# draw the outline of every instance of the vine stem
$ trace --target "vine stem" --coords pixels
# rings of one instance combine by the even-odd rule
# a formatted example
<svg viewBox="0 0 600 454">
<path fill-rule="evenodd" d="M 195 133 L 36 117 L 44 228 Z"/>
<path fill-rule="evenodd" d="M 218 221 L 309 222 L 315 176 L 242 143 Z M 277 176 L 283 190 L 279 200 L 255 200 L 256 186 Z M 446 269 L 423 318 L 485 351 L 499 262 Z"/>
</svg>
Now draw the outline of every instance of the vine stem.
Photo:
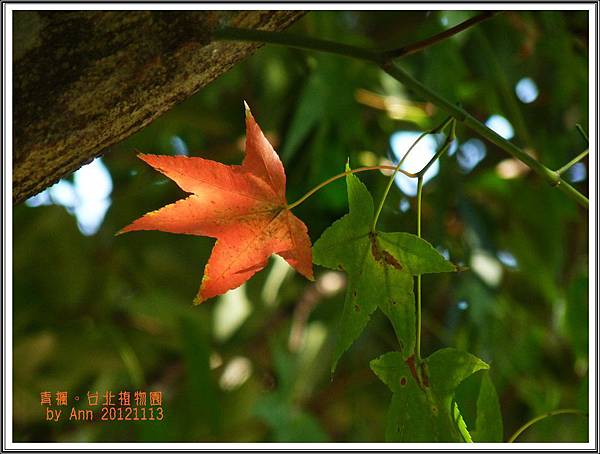
<svg viewBox="0 0 600 454">
<path fill-rule="evenodd" d="M 292 203 L 287 205 L 287 209 L 290 210 L 296 207 L 305 201 L 314 194 L 321 189 L 331 183 L 339 179 L 345 177 L 349 173 L 357 173 L 374 170 L 395 170 L 397 166 L 382 165 L 377 166 L 371 166 L 361 167 L 344 172 L 331 177 L 316 186 L 310 190 L 299 199 Z M 416 174 L 415 174 L 402 170 L 399 171 L 410 177 L 416 177 Z"/>
<path fill-rule="evenodd" d="M 498 13 L 497 11 L 486 11 L 479 14 L 460 23 L 459 24 L 433 36 L 400 48 L 384 52 L 384 55 L 389 58 L 398 58 L 413 54 L 449 38 L 479 23 L 492 17 Z"/>
<path fill-rule="evenodd" d="M 560 177 L 559 173 L 550 169 L 509 141 L 505 139 L 482 123 L 462 108 L 453 104 L 441 95 L 430 89 L 414 78 L 393 61 L 385 51 L 377 51 L 325 40 L 284 33 L 226 27 L 214 32 L 213 37 L 217 40 L 249 41 L 276 44 L 297 48 L 331 53 L 376 63 L 383 70 L 418 95 L 428 100 L 442 109 L 469 128 L 525 164 L 542 177 L 554 187 L 556 187 L 585 208 L 589 209 L 589 199 Z M 419 51 L 442 40 L 439 34 L 420 44 Z M 443 36 L 444 40 L 450 36 Z M 456 33 L 465 29 L 461 28 Z"/>
<path fill-rule="evenodd" d="M 556 171 L 557 174 L 561 175 L 571 168 L 574 165 L 584 158 L 589 154 L 589 148 L 581 153 L 576 157 L 572 160 Z"/>
<path fill-rule="evenodd" d="M 432 158 L 421 171 L 416 174 L 410 174 L 400 168 L 410 153 L 421 140 L 421 139 L 427 135 L 441 131 L 445 128 L 452 119 L 452 117 L 449 117 L 440 125 L 430 130 L 423 132 L 408 149 L 395 167 L 393 172 L 389 179 L 389 180 L 379 204 L 373 221 L 371 231 L 374 232 L 376 227 L 377 222 L 388 194 L 395 178 L 398 172 L 402 172 L 406 175 L 414 178 L 418 178 L 419 174 L 424 174 L 427 168 L 437 159 L 437 155 Z"/>
<path fill-rule="evenodd" d="M 416 345 L 415 356 L 418 364 L 421 362 L 421 290 L 421 276 L 420 273 L 417 277 L 416 314 Z M 417 236 L 421 238 L 421 219 L 423 176 L 424 175 L 419 175 L 417 189 Z"/>
<path fill-rule="evenodd" d="M 538 416 L 532 419 L 524 424 L 518 429 L 515 432 L 508 440 L 508 444 L 514 442 L 523 432 L 534 424 L 542 420 L 556 415 L 565 414 L 572 414 L 586 416 L 589 414 L 581 410 L 573 409 L 561 409 L 559 410 L 551 411 Z"/>
</svg>

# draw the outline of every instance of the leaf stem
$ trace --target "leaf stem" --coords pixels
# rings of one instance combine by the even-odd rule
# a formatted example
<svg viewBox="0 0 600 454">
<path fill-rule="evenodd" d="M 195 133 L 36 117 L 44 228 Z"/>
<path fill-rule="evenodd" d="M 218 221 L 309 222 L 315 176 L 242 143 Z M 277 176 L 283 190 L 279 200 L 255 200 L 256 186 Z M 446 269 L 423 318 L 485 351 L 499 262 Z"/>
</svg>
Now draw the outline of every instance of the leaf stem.
<svg viewBox="0 0 600 454">
<path fill-rule="evenodd" d="M 405 153 L 396 166 L 395 165 L 394 171 L 390 177 L 383 195 L 380 201 L 372 224 L 371 231 L 374 232 L 376 227 L 377 222 L 388 194 L 395 178 L 398 172 L 401 172 L 406 175 L 413 178 L 418 178 L 423 170 L 415 174 L 410 173 L 400 169 L 401 166 L 410 153 L 423 137 L 429 134 L 436 133 L 443 130 L 453 119 L 451 116 L 442 123 L 436 127 L 422 133 L 413 143 Z M 428 168 L 437 157 L 437 153 L 427 164 Z"/>
<path fill-rule="evenodd" d="M 455 129 L 456 121 L 452 117 L 451 122 L 451 131 L 448 135 L 443 145 L 428 162 L 417 174 L 418 177 L 423 177 L 432 164 L 444 154 L 449 148 L 456 137 L 455 133 Z"/>
<path fill-rule="evenodd" d="M 357 173 L 366 171 L 377 170 L 395 170 L 397 166 L 382 165 L 377 166 L 373 166 L 361 167 L 344 172 L 336 175 L 324 181 L 316 186 L 310 190 L 299 199 L 292 203 L 287 205 L 287 209 L 291 210 L 299 205 L 305 201 L 315 193 L 324 187 L 333 182 L 339 179 L 345 177 L 349 173 Z M 416 177 L 416 175 L 405 171 L 401 170 L 399 171 L 410 177 Z"/>
<path fill-rule="evenodd" d="M 470 18 L 453 27 L 435 35 L 400 48 L 387 51 L 383 54 L 389 58 L 397 58 L 402 57 L 416 53 L 424 49 L 447 39 L 479 23 L 496 15 L 499 12 L 493 11 L 486 11 Z"/>
<path fill-rule="evenodd" d="M 574 165 L 589 154 L 589 149 L 587 149 L 581 153 L 562 167 L 555 172 L 559 175 L 563 174 L 567 171 Z"/>
<path fill-rule="evenodd" d="M 524 424 L 508 439 L 508 443 L 512 443 L 527 429 L 534 424 L 542 420 L 556 415 L 565 414 L 572 414 L 584 416 L 588 416 L 588 413 L 577 409 L 561 409 L 559 410 L 551 411 L 538 416 L 532 419 Z"/>
<path fill-rule="evenodd" d="M 416 316 L 416 347 L 415 356 L 418 365 L 421 361 L 421 327 L 422 323 L 421 318 L 421 274 L 417 275 Z M 417 236 L 421 239 L 421 217 L 422 197 L 423 175 L 418 176 L 417 195 Z"/>
</svg>

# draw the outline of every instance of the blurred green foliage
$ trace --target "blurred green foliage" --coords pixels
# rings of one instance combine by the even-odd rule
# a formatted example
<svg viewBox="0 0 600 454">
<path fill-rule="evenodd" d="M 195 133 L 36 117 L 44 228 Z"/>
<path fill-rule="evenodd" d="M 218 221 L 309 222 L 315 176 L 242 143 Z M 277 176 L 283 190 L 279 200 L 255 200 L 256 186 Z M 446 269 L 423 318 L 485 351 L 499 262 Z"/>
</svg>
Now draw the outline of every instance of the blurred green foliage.
<svg viewBox="0 0 600 454">
<path fill-rule="evenodd" d="M 102 159 L 113 179 L 112 204 L 97 234 L 82 236 L 75 218 L 59 205 L 14 207 L 13 280 L 14 441 L 335 441 L 358 442 L 383 441 L 390 392 L 369 368 L 369 361 L 396 347 L 392 326 L 376 312 L 366 330 L 340 362 L 332 381 L 329 371 L 343 300 L 344 277 L 317 267 L 317 282 L 311 284 L 276 259 L 239 290 L 195 308 L 191 304 L 213 243 L 211 239 L 146 231 L 115 237 L 117 231 L 142 214 L 182 197 L 180 189 L 136 159 L 135 152 L 175 154 L 173 138 L 178 136 L 193 155 L 235 164 L 242 160 L 244 98 L 284 160 L 288 179 L 288 200 L 293 201 L 323 179 L 343 171 L 347 157 L 353 166 L 374 164 L 390 156 L 390 137 L 393 132 L 422 130 L 442 122 L 445 113 L 406 92 L 402 86 L 368 63 L 268 45 L 131 138 L 110 148 Z M 469 271 L 450 275 L 428 275 L 423 278 L 424 355 L 446 346 L 469 351 L 491 364 L 490 376 L 497 389 L 504 419 L 504 440 L 525 421 L 543 412 L 566 407 L 588 409 L 588 213 L 530 172 L 519 168 L 500 150 L 486 142 L 487 156 L 468 173 L 456 161 L 462 151 L 442 159 L 439 174 L 424 187 L 423 236 L 456 262 L 470 266 Z M 514 143 L 531 151 L 545 164 L 556 169 L 587 147 L 574 127 L 578 122 L 588 129 L 587 12 L 519 11 L 500 15 L 401 62 L 414 76 L 485 121 L 492 114 L 502 115 L 514 125 Z M 399 47 L 448 28 L 474 14 L 460 11 L 400 11 L 392 12 L 311 12 L 289 30 L 358 45 L 386 48 Z M 66 391 L 83 398 L 75 406 L 82 409 L 87 391 L 162 390 L 165 419 L 159 422 L 45 422 L 40 391 Z M 296 209 L 314 242 L 325 228 L 347 211 L 345 184 L 341 179 Z M 524 432 L 519 441 L 587 441 L 587 419 L 565 414 L 544 421 Z M 416 231 L 415 200 L 393 188 L 380 219 L 381 231 Z M 525 76 L 534 80 L 540 94 L 531 104 L 519 101 L 514 86 Z M 382 193 L 387 180 L 375 171 L 359 175 L 376 198 Z M 456 130 L 461 144 L 474 136 L 459 125 Z M 473 418 L 466 403 L 462 411 L 468 426 Z M 573 184 L 587 195 L 586 178 Z M 514 179 L 499 169 L 516 171 Z M 485 278 L 491 266 L 496 278 Z"/>
</svg>

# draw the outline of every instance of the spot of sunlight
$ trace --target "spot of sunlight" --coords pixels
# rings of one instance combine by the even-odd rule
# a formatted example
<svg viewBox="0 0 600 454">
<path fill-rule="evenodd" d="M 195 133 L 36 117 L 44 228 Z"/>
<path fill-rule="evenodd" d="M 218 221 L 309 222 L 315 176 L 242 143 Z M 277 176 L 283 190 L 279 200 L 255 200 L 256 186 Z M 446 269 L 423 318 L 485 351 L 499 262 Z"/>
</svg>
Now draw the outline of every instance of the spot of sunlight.
<svg viewBox="0 0 600 454">
<path fill-rule="evenodd" d="M 253 309 L 246 295 L 245 284 L 241 286 L 229 291 L 220 297 L 217 302 L 214 311 L 214 335 L 217 340 L 223 341 L 230 337 L 243 323 L 248 317 Z"/>
<path fill-rule="evenodd" d="M 327 338 L 328 330 L 326 325 L 317 321 L 309 323 L 304 331 L 302 341 L 296 350 L 298 350 L 298 361 L 301 366 L 311 367 L 314 361 L 318 360 L 318 355 L 322 348 Z M 290 345 L 292 339 L 290 335 Z"/>
<path fill-rule="evenodd" d="M 316 283 L 317 289 L 321 294 L 326 295 L 332 295 L 343 289 L 346 284 L 345 274 L 334 271 L 328 271 L 319 277 Z"/>
<path fill-rule="evenodd" d="M 450 258 L 450 255 L 448 249 L 439 246 L 435 249 L 447 260 L 451 259 Z"/>
<path fill-rule="evenodd" d="M 429 161 L 434 156 L 437 149 L 442 143 L 444 136 L 443 134 L 436 134 L 423 137 L 410 153 L 402 165 L 402 169 L 412 173 L 420 171 Z M 416 131 L 401 131 L 391 134 L 390 142 L 394 159 L 397 163 L 421 134 L 421 132 Z M 410 196 L 415 196 L 417 192 L 417 179 L 408 177 L 404 174 L 398 173 L 395 179 L 396 184 L 405 195 Z M 435 161 L 424 175 L 423 180 L 424 185 L 439 173 L 439 161 Z"/>
<path fill-rule="evenodd" d="M 496 171 L 499 176 L 504 179 L 509 179 L 516 178 L 525 174 L 529 171 L 529 167 L 520 161 L 513 158 L 509 158 L 503 160 L 496 165 Z"/>
<path fill-rule="evenodd" d="M 447 155 L 450 156 L 454 155 L 458 149 L 459 148 L 457 139 L 456 141 L 455 139 L 451 144 L 447 152 Z"/>
<path fill-rule="evenodd" d="M 502 278 L 503 271 L 501 265 L 497 259 L 486 251 L 480 250 L 476 250 L 472 255 L 470 263 L 470 266 L 477 275 L 488 285 L 494 287 L 498 286 Z"/>
<path fill-rule="evenodd" d="M 538 88 L 534 81 L 530 78 L 526 77 L 519 80 L 516 85 L 515 90 L 516 94 L 520 101 L 527 104 L 532 102 L 536 100 L 539 94 Z"/>
<path fill-rule="evenodd" d="M 31 207 L 53 204 L 63 206 L 68 212 L 76 217 L 79 230 L 84 235 L 88 236 L 93 235 L 98 231 L 111 204 L 112 180 L 110 173 L 99 157 L 90 163 L 84 166 L 74 173 L 73 182 L 63 179 L 43 192 L 27 200 L 26 204 Z"/>
<path fill-rule="evenodd" d="M 509 140 L 514 137 L 514 129 L 510 122 L 504 117 L 498 114 L 494 114 L 488 118 L 488 119 L 485 123 L 488 127 L 505 139 Z"/>
<path fill-rule="evenodd" d="M 235 390 L 244 384 L 250 377 L 252 373 L 252 362 L 247 358 L 238 356 L 231 359 L 227 364 L 220 378 L 219 383 L 220 387 L 224 390 L 229 391 Z"/>
<path fill-rule="evenodd" d="M 466 310 L 469 306 L 468 302 L 463 300 L 462 300 L 457 303 L 457 308 L 462 311 Z"/>
<path fill-rule="evenodd" d="M 460 147 L 456 158 L 460 168 L 463 172 L 467 173 L 474 169 L 486 156 L 486 146 L 480 139 L 470 139 L 463 143 Z"/>
<path fill-rule="evenodd" d="M 568 171 L 567 176 L 570 182 L 575 183 L 583 181 L 587 178 L 587 170 L 585 164 L 580 162 L 573 165 Z"/>
<path fill-rule="evenodd" d="M 403 197 L 400 201 L 399 206 L 400 211 L 404 213 L 405 212 L 407 212 L 410 208 L 410 201 L 406 198 Z"/>
<path fill-rule="evenodd" d="M 209 357 L 209 366 L 211 370 L 217 369 L 218 368 L 223 364 L 223 360 L 221 356 L 217 353 L 216 352 L 212 352 Z"/>
<path fill-rule="evenodd" d="M 188 147 L 186 143 L 180 136 L 175 135 L 171 137 L 170 142 L 174 150 L 176 155 L 188 156 L 189 152 Z"/>
<path fill-rule="evenodd" d="M 267 306 L 272 306 L 276 305 L 280 293 L 279 291 L 286 277 L 292 270 L 291 266 L 282 258 L 277 255 L 272 255 L 271 258 L 272 264 L 270 268 L 261 293 L 262 298 Z"/>
<path fill-rule="evenodd" d="M 61 180 L 51 187 L 49 192 L 52 203 L 57 205 L 61 205 L 70 209 L 71 209 L 78 204 L 78 196 L 76 192 L 73 184 L 66 180 Z"/>
<path fill-rule="evenodd" d="M 508 251 L 502 250 L 495 254 L 502 264 L 509 268 L 516 268 L 518 264 L 518 263 L 516 259 L 513 254 Z"/>
<path fill-rule="evenodd" d="M 52 205 L 52 201 L 48 190 L 42 192 L 33 196 L 26 200 L 25 204 L 30 207 L 34 207 Z"/>
</svg>

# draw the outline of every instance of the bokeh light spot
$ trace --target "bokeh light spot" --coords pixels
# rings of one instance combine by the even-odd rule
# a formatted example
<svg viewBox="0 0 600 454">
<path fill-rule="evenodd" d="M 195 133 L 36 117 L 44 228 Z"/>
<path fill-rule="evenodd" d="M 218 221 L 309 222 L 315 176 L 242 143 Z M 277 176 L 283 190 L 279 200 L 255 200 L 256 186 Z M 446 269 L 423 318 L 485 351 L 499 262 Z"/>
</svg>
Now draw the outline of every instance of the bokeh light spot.
<svg viewBox="0 0 600 454">
<path fill-rule="evenodd" d="M 491 129 L 505 139 L 509 140 L 514 137 L 514 129 L 511 123 L 504 117 L 496 114 L 489 117 L 485 124 Z"/>
<path fill-rule="evenodd" d="M 536 100 L 539 94 L 538 88 L 534 81 L 530 78 L 526 77 L 519 80 L 515 86 L 515 90 L 516 94 L 520 101 L 527 104 L 532 102 Z"/>
</svg>

